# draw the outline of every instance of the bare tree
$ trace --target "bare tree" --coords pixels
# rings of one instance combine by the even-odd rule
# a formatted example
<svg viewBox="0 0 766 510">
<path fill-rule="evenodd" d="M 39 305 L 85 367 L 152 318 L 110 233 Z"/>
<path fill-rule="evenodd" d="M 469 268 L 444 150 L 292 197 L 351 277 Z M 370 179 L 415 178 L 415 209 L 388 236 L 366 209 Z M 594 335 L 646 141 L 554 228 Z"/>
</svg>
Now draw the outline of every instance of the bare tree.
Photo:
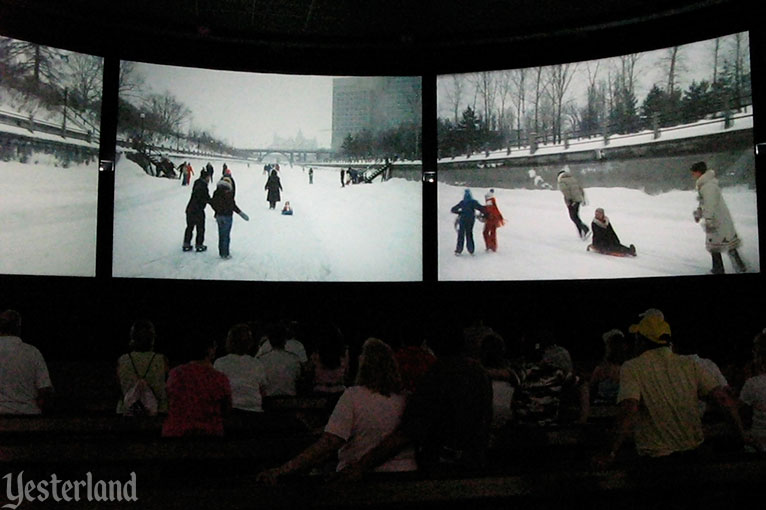
<svg viewBox="0 0 766 510">
<path fill-rule="evenodd" d="M 122 61 L 120 65 L 120 69 L 118 87 L 118 93 L 120 97 L 126 100 L 138 100 L 141 96 L 141 92 L 144 82 L 144 77 L 137 72 L 135 63 L 128 61 Z"/>
<path fill-rule="evenodd" d="M 164 94 L 152 94 L 145 99 L 144 106 L 149 112 L 152 119 L 156 123 L 155 130 L 166 135 L 172 135 L 180 132 L 180 126 L 190 118 L 191 112 L 188 108 L 177 100 L 167 90 Z"/>
<path fill-rule="evenodd" d="M 439 80 L 444 83 L 445 93 L 444 98 L 451 111 L 454 125 L 458 125 L 461 108 L 461 104 L 464 98 L 465 91 L 466 87 L 464 75 L 454 74 Z"/>
<path fill-rule="evenodd" d="M 481 109 L 483 116 L 485 130 L 489 131 L 493 128 L 492 123 L 495 100 L 497 89 L 497 83 L 495 73 L 491 72 L 481 72 L 473 75 L 475 89 L 479 99 L 481 100 Z"/>
<path fill-rule="evenodd" d="M 89 109 L 94 108 L 98 114 L 97 106 L 100 102 L 103 88 L 103 59 L 100 57 L 82 54 L 71 54 L 67 60 L 66 71 L 67 69 L 67 87 L 77 99 L 78 101 L 82 102 L 82 106 Z"/>
<path fill-rule="evenodd" d="M 511 77 L 515 86 L 515 93 L 517 129 L 520 137 L 522 127 L 521 125 L 522 121 L 526 115 L 526 83 L 528 71 L 527 69 L 518 69 L 513 71 Z"/>
<path fill-rule="evenodd" d="M 560 64 L 549 66 L 549 76 L 551 105 L 553 109 L 552 114 L 552 125 L 554 142 L 562 140 L 562 126 L 565 97 L 576 71 L 577 67 L 576 63 Z"/>
<path fill-rule="evenodd" d="M 667 49 L 663 60 L 666 66 L 666 91 L 671 96 L 676 88 L 679 76 L 684 70 L 682 50 L 682 46 L 675 46 Z"/>
</svg>

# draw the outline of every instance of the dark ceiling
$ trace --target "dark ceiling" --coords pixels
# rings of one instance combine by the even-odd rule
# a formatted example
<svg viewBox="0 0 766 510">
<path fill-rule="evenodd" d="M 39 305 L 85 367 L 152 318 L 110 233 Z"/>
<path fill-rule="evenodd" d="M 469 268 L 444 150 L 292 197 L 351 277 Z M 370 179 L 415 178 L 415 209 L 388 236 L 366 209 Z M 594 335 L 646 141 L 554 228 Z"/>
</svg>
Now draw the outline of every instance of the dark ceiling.
<svg viewBox="0 0 766 510">
<path fill-rule="evenodd" d="M 133 0 L 0 0 L 0 30 L 9 35 L 23 38 L 32 32 L 36 39 L 47 38 L 48 43 L 103 54 L 113 51 L 136 58 L 167 58 L 174 61 L 210 59 L 210 65 L 231 67 L 248 51 L 260 52 L 256 59 L 281 63 L 277 67 L 291 67 L 285 59 L 296 58 L 310 64 L 317 59 L 322 67 L 339 60 L 345 62 L 383 60 L 395 66 L 405 62 L 417 68 L 462 60 L 462 67 L 507 49 L 522 53 L 550 53 L 583 44 L 593 35 L 615 34 L 611 43 L 601 45 L 623 44 L 642 39 L 672 38 L 672 34 L 698 31 L 703 34 L 725 27 L 746 28 L 752 2 L 737 0 L 599 0 L 587 3 L 576 0 Z M 237 59 L 228 57 L 227 48 L 238 54 Z"/>
</svg>

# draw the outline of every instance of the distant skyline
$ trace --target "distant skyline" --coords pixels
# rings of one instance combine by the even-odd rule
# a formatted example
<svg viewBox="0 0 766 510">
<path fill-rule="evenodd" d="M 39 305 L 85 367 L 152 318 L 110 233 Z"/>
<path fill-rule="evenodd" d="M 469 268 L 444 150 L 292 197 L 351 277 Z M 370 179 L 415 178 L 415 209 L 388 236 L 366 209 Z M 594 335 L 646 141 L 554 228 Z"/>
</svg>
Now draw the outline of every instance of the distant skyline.
<svg viewBox="0 0 766 510">
<path fill-rule="evenodd" d="M 305 139 L 315 139 L 320 148 L 330 148 L 332 123 L 332 76 L 292 75 L 240 72 L 140 63 L 136 62 L 134 70 L 144 78 L 143 93 L 161 94 L 168 92 L 193 112 L 190 125 L 183 126 L 182 131 L 188 131 L 189 127 L 209 131 L 216 137 L 237 148 L 265 148 L 272 144 L 275 137 L 283 139 L 295 138 L 300 131 Z"/>
</svg>

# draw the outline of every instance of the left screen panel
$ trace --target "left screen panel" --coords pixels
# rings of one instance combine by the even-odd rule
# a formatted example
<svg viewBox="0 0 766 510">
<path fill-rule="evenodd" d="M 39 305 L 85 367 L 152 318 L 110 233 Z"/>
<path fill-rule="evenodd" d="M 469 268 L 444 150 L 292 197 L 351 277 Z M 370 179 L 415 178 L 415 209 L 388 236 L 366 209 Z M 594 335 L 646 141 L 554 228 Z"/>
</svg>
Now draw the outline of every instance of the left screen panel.
<svg viewBox="0 0 766 510">
<path fill-rule="evenodd" d="M 0 36 L 0 274 L 63 276 L 95 276 L 96 256 L 96 231 L 98 200 L 98 160 L 103 71 L 103 58 Z"/>
<path fill-rule="evenodd" d="M 270 74 L 182 67 L 121 61 L 115 185 L 113 275 L 117 277 L 201 280 L 323 282 L 389 282 L 422 280 L 422 198 L 420 145 L 421 113 L 421 77 L 344 77 Z"/>
</svg>

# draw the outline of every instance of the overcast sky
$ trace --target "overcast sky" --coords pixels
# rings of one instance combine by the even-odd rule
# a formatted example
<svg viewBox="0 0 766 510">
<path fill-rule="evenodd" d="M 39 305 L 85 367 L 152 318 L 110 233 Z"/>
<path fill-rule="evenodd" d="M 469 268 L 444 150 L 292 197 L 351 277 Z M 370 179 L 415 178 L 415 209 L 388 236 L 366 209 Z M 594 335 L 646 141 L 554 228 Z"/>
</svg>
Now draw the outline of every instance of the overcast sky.
<svg viewBox="0 0 766 510">
<path fill-rule="evenodd" d="M 319 147 L 330 147 L 332 120 L 332 76 L 304 76 L 235 72 L 138 63 L 135 70 L 144 77 L 144 92 L 159 93 L 169 92 L 192 111 L 191 125 L 195 128 L 206 129 L 219 138 L 238 148 L 262 148 L 270 145 L 275 134 L 283 138 L 295 137 L 299 130 L 306 139 L 316 139 Z"/>
<path fill-rule="evenodd" d="M 683 91 L 694 81 L 708 80 L 712 82 L 713 68 L 714 40 L 707 40 L 681 46 L 679 61 L 681 68 L 678 74 L 678 85 Z M 637 80 L 636 95 L 640 104 L 654 84 L 664 86 L 667 80 L 667 48 L 642 53 L 637 65 Z M 607 58 L 599 60 L 587 61 L 578 63 L 575 77 L 571 84 L 566 99 L 573 99 L 580 105 L 585 105 L 588 80 L 588 68 L 592 73 L 599 61 L 598 72 L 599 80 L 605 80 L 615 58 Z M 447 97 L 451 90 L 451 80 L 450 75 L 439 76 L 437 83 L 437 93 L 438 115 L 443 118 L 451 118 L 453 114 L 451 102 Z M 721 62 L 732 53 L 734 36 L 722 37 L 719 49 L 719 73 L 721 70 Z M 473 104 L 474 96 L 473 89 L 464 92 L 461 111 Z M 746 32 L 742 48 L 749 60 L 749 46 Z M 528 81 L 528 102 L 534 84 Z"/>
</svg>

